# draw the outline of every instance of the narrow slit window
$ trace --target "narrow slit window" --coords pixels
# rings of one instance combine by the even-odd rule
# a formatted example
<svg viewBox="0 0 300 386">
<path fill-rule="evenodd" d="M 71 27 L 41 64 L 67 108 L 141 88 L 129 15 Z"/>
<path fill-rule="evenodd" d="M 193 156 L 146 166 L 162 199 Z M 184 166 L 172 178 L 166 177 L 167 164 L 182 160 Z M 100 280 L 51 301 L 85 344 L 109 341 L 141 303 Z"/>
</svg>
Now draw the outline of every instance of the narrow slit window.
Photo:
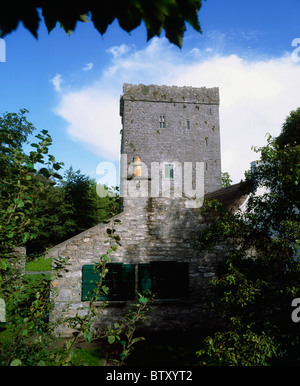
<svg viewBox="0 0 300 386">
<path fill-rule="evenodd" d="M 205 138 L 205 145 L 207 148 L 208 144 L 208 138 Z"/>
<path fill-rule="evenodd" d="M 165 128 L 165 116 L 163 115 L 162 114 L 159 118 L 159 128 Z"/>
<path fill-rule="evenodd" d="M 165 164 L 164 175 L 165 178 L 168 179 L 174 179 L 174 165 L 172 164 Z"/>
<path fill-rule="evenodd" d="M 186 120 L 186 129 L 189 130 L 190 130 L 190 121 L 188 120 Z"/>
</svg>

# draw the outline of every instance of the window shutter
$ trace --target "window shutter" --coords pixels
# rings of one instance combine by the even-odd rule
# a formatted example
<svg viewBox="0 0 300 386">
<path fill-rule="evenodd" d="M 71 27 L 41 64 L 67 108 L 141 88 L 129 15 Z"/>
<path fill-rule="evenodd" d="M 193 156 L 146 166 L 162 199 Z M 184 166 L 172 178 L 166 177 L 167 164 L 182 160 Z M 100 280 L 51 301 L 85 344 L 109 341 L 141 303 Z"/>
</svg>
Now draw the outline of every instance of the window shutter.
<svg viewBox="0 0 300 386">
<path fill-rule="evenodd" d="M 153 284 L 152 282 L 153 291 L 157 298 L 164 299 L 180 299 L 188 296 L 189 288 L 189 268 L 188 263 L 168 262 L 153 262 Z"/>
<path fill-rule="evenodd" d="M 82 299 L 83 301 L 90 300 L 91 298 L 91 293 L 94 289 L 96 284 L 96 282 L 98 282 L 100 278 L 99 271 L 94 269 L 94 265 L 84 265 L 82 268 Z"/>
<path fill-rule="evenodd" d="M 178 296 L 179 298 L 183 298 L 188 297 L 189 293 L 189 264 L 187 263 L 177 263 L 176 272 L 175 276 L 176 275 L 178 283 L 179 292 Z"/>
<path fill-rule="evenodd" d="M 106 266 L 108 269 L 108 271 L 105 277 L 104 283 L 109 289 L 108 295 L 106 300 L 120 300 L 122 297 L 122 263 L 107 263 Z"/>
<path fill-rule="evenodd" d="M 150 264 L 139 264 L 138 267 L 138 292 L 144 295 L 147 295 L 148 291 L 152 291 L 152 265 Z"/>
<path fill-rule="evenodd" d="M 122 267 L 122 291 L 121 295 L 122 299 L 126 300 L 130 300 L 135 299 L 135 265 L 133 264 L 123 264 Z"/>
<path fill-rule="evenodd" d="M 97 299 L 98 301 L 111 300 L 129 300 L 135 298 L 135 265 L 118 263 L 108 263 L 106 266 L 108 271 L 103 282 L 109 289 L 108 295 L 99 295 Z M 100 278 L 100 271 L 94 269 L 94 265 L 84 265 L 82 269 L 82 300 L 85 301 L 90 300 L 92 296 L 92 291 L 95 289 L 96 285 Z"/>
<path fill-rule="evenodd" d="M 178 285 L 179 285 L 176 273 L 176 266 L 177 268 L 176 262 L 170 262 L 164 261 L 166 262 L 153 262 L 153 291 L 156 295 L 158 299 L 165 299 L 178 298 Z"/>
</svg>

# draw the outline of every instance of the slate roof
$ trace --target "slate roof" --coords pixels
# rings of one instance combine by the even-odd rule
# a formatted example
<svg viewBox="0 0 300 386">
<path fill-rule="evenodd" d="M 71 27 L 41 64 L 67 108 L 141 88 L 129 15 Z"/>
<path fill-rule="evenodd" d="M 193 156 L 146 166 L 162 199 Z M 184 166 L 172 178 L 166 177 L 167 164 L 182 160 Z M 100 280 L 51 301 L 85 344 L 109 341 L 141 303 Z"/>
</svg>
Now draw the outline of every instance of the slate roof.
<svg viewBox="0 0 300 386">
<path fill-rule="evenodd" d="M 209 193 L 205 194 L 205 199 L 215 199 L 219 201 L 224 204 L 227 208 L 229 210 L 233 212 L 236 212 L 240 206 L 244 203 L 248 196 L 248 195 L 244 190 L 241 183 L 237 183 L 228 187 L 222 188 L 216 191 Z"/>
</svg>

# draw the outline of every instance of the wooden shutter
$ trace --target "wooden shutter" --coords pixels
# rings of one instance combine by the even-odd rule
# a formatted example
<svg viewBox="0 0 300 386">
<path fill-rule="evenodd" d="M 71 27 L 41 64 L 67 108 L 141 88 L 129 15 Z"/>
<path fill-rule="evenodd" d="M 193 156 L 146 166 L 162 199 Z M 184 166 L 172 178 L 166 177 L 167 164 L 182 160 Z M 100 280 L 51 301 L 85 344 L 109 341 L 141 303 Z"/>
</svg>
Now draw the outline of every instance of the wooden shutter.
<svg viewBox="0 0 300 386">
<path fill-rule="evenodd" d="M 176 274 L 175 276 L 176 270 L 176 262 L 153 262 L 153 291 L 158 299 L 165 299 L 178 298 L 177 291 L 178 293 L 178 279 Z"/>
<path fill-rule="evenodd" d="M 90 300 L 92 295 L 92 292 L 95 288 L 97 282 L 99 281 L 100 277 L 99 270 L 95 270 L 94 267 L 96 265 L 84 265 L 82 268 L 82 299 L 83 301 Z"/>
<path fill-rule="evenodd" d="M 135 265 L 133 264 L 123 264 L 122 267 L 122 284 L 121 295 L 121 299 L 128 300 L 136 299 L 135 298 Z"/>
<path fill-rule="evenodd" d="M 139 264 L 138 267 L 138 292 L 144 295 L 147 295 L 148 291 L 152 291 L 152 264 L 148 264 L 144 263 L 146 264 Z"/>
<path fill-rule="evenodd" d="M 153 266 L 152 273 L 152 290 L 158 299 L 180 299 L 188 296 L 189 288 L 189 272 L 188 263 L 168 262 L 153 262 L 152 265 Z"/>
<path fill-rule="evenodd" d="M 105 277 L 104 283 L 109 289 L 107 300 L 120 300 L 121 298 L 121 294 L 122 272 L 122 263 L 107 263 L 106 266 L 108 269 L 108 271 Z"/>
<path fill-rule="evenodd" d="M 189 293 L 189 264 L 187 263 L 177 263 L 176 274 L 179 285 L 179 296 L 180 298 L 184 298 L 188 297 Z"/>
<path fill-rule="evenodd" d="M 129 300 L 135 298 L 135 265 L 118 263 L 109 263 L 105 266 L 109 269 L 103 282 L 109 289 L 108 295 L 100 295 L 97 299 L 98 301 L 111 300 Z M 84 265 L 82 269 L 82 300 L 90 300 L 92 296 L 92 291 L 95 289 L 96 285 L 100 278 L 100 271 L 94 269 L 94 265 Z"/>
</svg>

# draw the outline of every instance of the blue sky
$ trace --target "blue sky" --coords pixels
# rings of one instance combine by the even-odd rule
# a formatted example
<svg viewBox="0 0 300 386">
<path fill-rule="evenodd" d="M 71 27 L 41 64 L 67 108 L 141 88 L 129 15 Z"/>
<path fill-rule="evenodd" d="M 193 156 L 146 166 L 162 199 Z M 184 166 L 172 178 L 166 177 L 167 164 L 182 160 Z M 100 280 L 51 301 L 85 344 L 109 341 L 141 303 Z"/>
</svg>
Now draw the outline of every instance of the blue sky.
<svg viewBox="0 0 300 386">
<path fill-rule="evenodd" d="M 72 166 L 93 178 L 98 178 L 97 167 L 102 161 L 113 161 L 117 166 L 119 158 L 121 121 L 119 115 L 119 101 L 123 83 L 137 83 L 220 88 L 220 120 L 222 151 L 222 169 L 230 174 L 234 182 L 242 180 L 250 162 L 258 156 L 251 150 L 251 146 L 262 146 L 266 144 L 266 133 L 278 136 L 282 124 L 290 111 L 300 106 L 300 54 L 297 50 L 300 45 L 295 39 L 300 38 L 299 18 L 300 4 L 298 0 L 279 1 L 263 0 L 244 1 L 230 0 L 208 0 L 203 2 L 199 17 L 203 33 L 199 34 L 188 25 L 182 49 L 172 45 L 162 35 L 147 42 L 145 26 L 141 25 L 129 34 L 122 30 L 115 21 L 102 37 L 90 23 L 80 23 L 70 37 L 58 26 L 49 34 L 41 21 L 38 41 L 21 24 L 17 30 L 5 37 L 6 61 L 0 63 L 0 112 L 15 112 L 24 107 L 30 111 L 28 118 L 38 130 L 47 129 L 54 140 L 50 152 L 68 168 Z"/>
</svg>

